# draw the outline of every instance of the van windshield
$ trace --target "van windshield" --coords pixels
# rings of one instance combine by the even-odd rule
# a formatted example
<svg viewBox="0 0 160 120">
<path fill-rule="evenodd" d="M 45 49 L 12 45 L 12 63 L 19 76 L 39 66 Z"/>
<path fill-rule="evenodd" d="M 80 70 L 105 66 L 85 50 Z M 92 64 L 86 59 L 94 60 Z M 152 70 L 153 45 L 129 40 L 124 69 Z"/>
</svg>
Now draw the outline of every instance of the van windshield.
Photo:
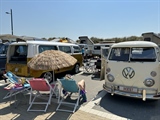
<svg viewBox="0 0 160 120">
<path fill-rule="evenodd" d="M 131 61 L 155 61 L 156 60 L 156 56 L 155 49 L 152 47 L 148 47 L 146 48 L 132 48 L 131 51 Z"/>
<path fill-rule="evenodd" d="M 109 60 L 120 61 L 129 61 L 129 58 L 130 48 L 112 48 L 109 58 Z"/>
<path fill-rule="evenodd" d="M 109 60 L 118 61 L 133 61 L 142 62 L 140 61 L 145 62 L 152 62 L 156 61 L 156 56 L 155 49 L 152 47 L 138 47 L 130 48 L 126 48 L 122 47 L 124 48 L 112 48 L 111 52 L 109 56 Z"/>
</svg>

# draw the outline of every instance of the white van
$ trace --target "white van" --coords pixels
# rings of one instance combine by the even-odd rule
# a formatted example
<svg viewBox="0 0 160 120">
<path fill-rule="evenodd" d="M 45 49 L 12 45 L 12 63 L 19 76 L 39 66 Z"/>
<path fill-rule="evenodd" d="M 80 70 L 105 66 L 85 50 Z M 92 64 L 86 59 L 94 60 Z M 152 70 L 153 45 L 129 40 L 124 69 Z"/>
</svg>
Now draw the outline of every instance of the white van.
<svg viewBox="0 0 160 120">
<path fill-rule="evenodd" d="M 109 43 L 105 44 L 94 44 L 93 47 L 93 53 L 92 51 L 93 56 L 101 56 L 101 48 L 104 47 L 109 47 L 113 45 L 115 43 Z"/>
<path fill-rule="evenodd" d="M 160 99 L 160 50 L 157 44 L 153 43 L 154 42 L 140 41 L 129 41 L 127 42 L 122 42 L 112 45 L 107 58 L 106 63 L 106 72 L 105 83 L 103 87 L 106 91 L 112 95 L 116 94 L 129 97 L 140 98 L 144 100 L 149 99 Z"/>
<path fill-rule="evenodd" d="M 33 70 L 28 68 L 27 66 L 27 62 L 36 55 L 46 50 L 59 50 L 65 52 L 69 54 L 77 59 L 77 63 L 73 66 L 66 68 L 61 69 L 54 71 L 55 74 L 67 71 L 71 71 L 71 70 L 78 74 L 79 70 L 79 69 L 82 65 L 82 59 L 83 59 L 80 47 L 78 45 L 69 43 L 54 42 L 46 41 L 28 41 L 24 42 L 17 42 L 10 44 L 8 48 L 7 55 L 6 71 L 10 71 L 16 74 L 16 75 L 30 77 L 28 76 L 37 77 L 41 77 L 45 78 L 50 82 L 52 82 L 53 75 L 52 70 Z"/>
</svg>

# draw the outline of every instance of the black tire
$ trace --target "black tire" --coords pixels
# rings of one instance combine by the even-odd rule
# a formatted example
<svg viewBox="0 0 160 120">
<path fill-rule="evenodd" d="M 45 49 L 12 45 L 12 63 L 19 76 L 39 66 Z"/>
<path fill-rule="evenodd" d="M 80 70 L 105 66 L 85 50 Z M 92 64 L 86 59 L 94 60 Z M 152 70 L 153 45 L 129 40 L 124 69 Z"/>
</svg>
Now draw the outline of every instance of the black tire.
<svg viewBox="0 0 160 120">
<path fill-rule="evenodd" d="M 48 80 L 49 83 L 52 83 L 53 81 L 53 72 L 46 72 L 40 77 L 46 78 L 44 79 Z"/>
<path fill-rule="evenodd" d="M 75 64 L 73 71 L 73 73 L 77 74 L 78 73 L 80 72 L 79 68 L 80 70 L 80 65 L 79 64 Z"/>
</svg>

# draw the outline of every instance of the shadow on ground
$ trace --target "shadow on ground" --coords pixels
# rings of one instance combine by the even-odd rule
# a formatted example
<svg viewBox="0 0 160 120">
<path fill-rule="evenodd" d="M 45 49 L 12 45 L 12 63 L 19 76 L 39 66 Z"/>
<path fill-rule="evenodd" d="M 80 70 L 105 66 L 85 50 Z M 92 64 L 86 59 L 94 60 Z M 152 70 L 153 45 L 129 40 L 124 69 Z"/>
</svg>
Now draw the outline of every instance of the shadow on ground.
<svg viewBox="0 0 160 120">
<path fill-rule="evenodd" d="M 142 101 L 141 99 L 137 99 L 126 97 L 119 96 L 117 95 L 111 96 L 110 94 L 106 94 L 106 96 L 102 98 L 98 106 L 95 106 L 95 108 L 103 109 L 104 112 L 109 112 L 122 117 L 128 118 L 134 120 L 159 120 L 160 118 L 159 110 L 160 106 L 160 101 L 158 100 L 152 100 Z"/>
</svg>

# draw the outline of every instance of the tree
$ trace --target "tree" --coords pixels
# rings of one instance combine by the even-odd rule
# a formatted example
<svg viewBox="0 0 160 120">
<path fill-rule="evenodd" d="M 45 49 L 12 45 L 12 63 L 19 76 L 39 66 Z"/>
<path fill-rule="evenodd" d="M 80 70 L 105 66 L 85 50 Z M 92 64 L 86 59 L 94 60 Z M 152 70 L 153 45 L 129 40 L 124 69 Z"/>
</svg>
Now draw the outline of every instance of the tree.
<svg viewBox="0 0 160 120">
<path fill-rule="evenodd" d="M 106 41 L 115 41 L 115 43 L 127 41 L 134 41 L 143 40 L 143 37 L 135 36 L 129 36 L 131 37 L 127 37 L 117 38 L 119 37 L 111 38 L 107 38 L 105 39 L 93 37 L 89 38 L 95 43 L 99 43 L 103 41 L 103 42 Z"/>
</svg>

